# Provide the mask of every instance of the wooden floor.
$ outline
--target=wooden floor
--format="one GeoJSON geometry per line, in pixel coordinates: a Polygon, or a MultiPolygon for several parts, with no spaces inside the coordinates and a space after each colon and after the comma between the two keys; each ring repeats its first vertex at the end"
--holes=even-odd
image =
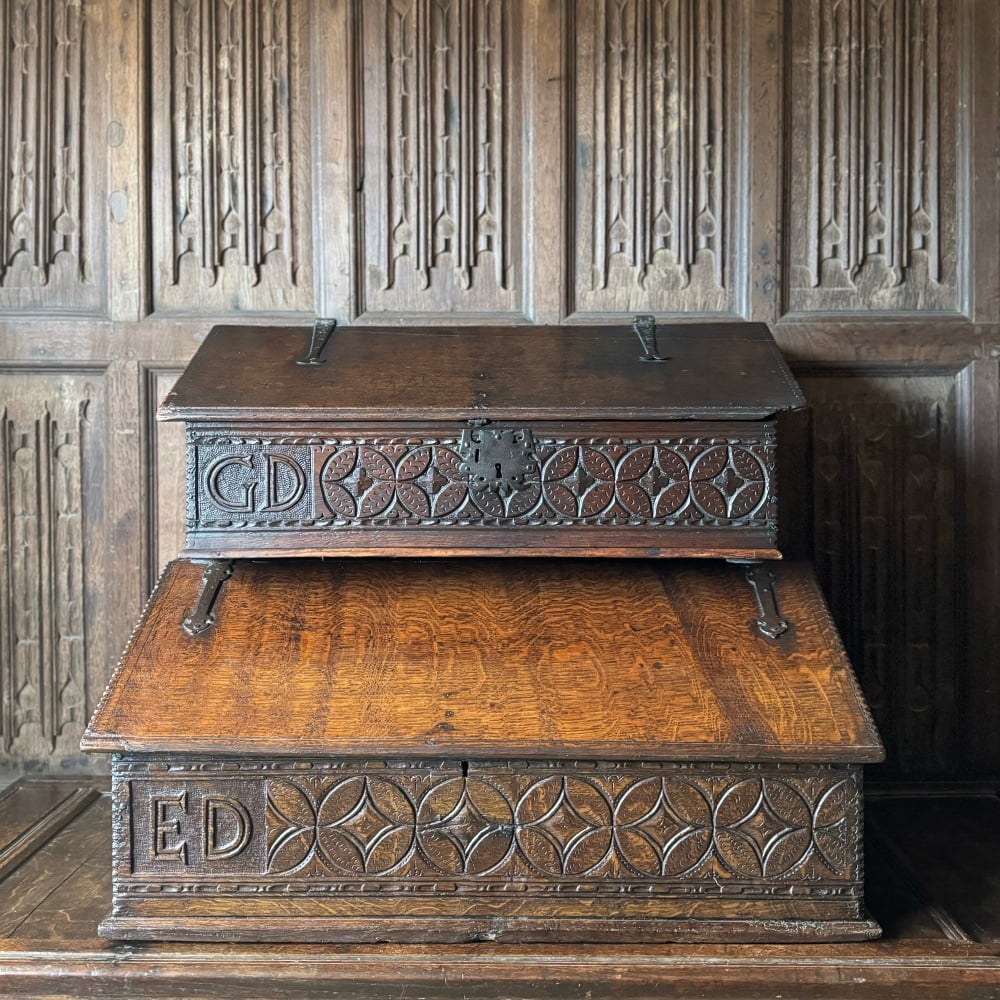
{"type": "Polygon", "coordinates": [[[868,804],[869,847],[867,856],[869,907],[886,932],[882,941],[862,944],[794,946],[506,946],[488,945],[408,947],[116,945],[97,938],[96,927],[110,901],[110,802],[99,781],[30,780],[16,783],[0,795],[0,997],[305,997],[514,997],[579,998],[622,997],[801,998],[904,997],[908,999],[1000,998],[1000,802],[993,789],[972,787],[944,792],[873,795],[868,804]]]}

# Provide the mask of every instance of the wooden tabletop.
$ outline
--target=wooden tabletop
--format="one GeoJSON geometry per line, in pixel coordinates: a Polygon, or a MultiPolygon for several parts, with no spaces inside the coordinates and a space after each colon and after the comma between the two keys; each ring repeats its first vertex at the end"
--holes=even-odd
{"type": "Polygon", "coordinates": [[[216,603],[217,624],[199,637],[188,637],[179,626],[197,600],[203,566],[177,560],[165,572],[83,740],[84,749],[293,755],[483,757],[534,756],[594,759],[878,761],[883,752],[810,569],[804,565],[774,565],[780,610],[793,626],[780,640],[767,640],[756,631],[757,607],[741,568],[722,563],[560,560],[358,560],[239,562],[216,603]]]}
{"type": "Polygon", "coordinates": [[[243,421],[429,420],[480,417],[510,420],[761,419],[805,402],[765,324],[731,323],[659,324],[658,343],[664,363],[641,362],[642,347],[630,326],[433,328],[345,327],[336,329],[323,354],[326,363],[307,367],[295,363],[309,351],[310,328],[218,326],[211,331],[159,410],[162,419],[243,421]]]}

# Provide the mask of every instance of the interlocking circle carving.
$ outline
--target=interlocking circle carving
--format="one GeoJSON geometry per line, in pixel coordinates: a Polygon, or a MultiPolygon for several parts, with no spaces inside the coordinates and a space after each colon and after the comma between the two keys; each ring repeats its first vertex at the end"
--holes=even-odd
{"type": "Polygon", "coordinates": [[[615,840],[621,859],[639,874],[659,877],[678,876],[695,869],[711,854],[713,842],[712,805],[702,792],[688,782],[653,777],[639,781],[628,789],[618,802],[615,817],[615,840]]]}
{"type": "Polygon", "coordinates": [[[417,841],[419,849],[428,862],[441,871],[456,874],[479,874],[490,871],[503,863],[512,849],[514,816],[510,804],[501,792],[486,781],[478,778],[453,778],[431,788],[421,800],[417,817],[417,841]]]}
{"type": "Polygon", "coordinates": [[[536,782],[529,787],[518,803],[516,811],[517,842],[526,859],[536,868],[547,874],[580,876],[596,870],[607,860],[611,852],[613,837],[612,826],[613,808],[610,800],[600,788],[585,779],[573,777],[550,777],[536,782]]]}

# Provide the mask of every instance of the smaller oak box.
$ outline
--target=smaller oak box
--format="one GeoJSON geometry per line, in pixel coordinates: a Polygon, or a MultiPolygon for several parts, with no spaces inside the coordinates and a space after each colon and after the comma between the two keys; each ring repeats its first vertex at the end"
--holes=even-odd
{"type": "Polygon", "coordinates": [[[218,327],[211,331],[159,411],[161,419],[186,421],[188,457],[187,556],[215,557],[294,555],[655,555],[776,558],[775,415],[805,402],[781,355],[763,324],[715,323],[655,327],[648,316],[632,324],[615,327],[486,327],[481,329],[326,327],[310,352],[310,332],[302,328],[218,327]]]}
{"type": "Polygon", "coordinates": [[[863,905],[861,764],[882,760],[882,749],[810,569],[797,563],[766,566],[786,629],[771,639],[760,630],[761,610],[740,566],[703,560],[354,560],[239,562],[215,594],[212,625],[192,636],[180,627],[200,593],[203,566],[179,560],[166,569],[86,734],[84,749],[114,752],[114,906],[101,931],[115,938],[335,941],[548,940],[573,941],[704,941],[843,940],[877,935],[863,905]]]}

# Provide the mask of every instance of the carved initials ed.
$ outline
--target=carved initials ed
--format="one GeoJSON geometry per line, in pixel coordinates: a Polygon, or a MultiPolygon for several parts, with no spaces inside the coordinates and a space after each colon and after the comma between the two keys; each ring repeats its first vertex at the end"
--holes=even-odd
{"type": "MultiPolygon", "coordinates": [[[[253,825],[249,813],[242,803],[231,797],[205,797],[201,817],[201,843],[204,861],[217,861],[236,857],[247,848],[252,839],[253,825]]],[[[174,796],[152,797],[150,801],[150,817],[151,823],[150,854],[151,860],[179,862],[186,867],[189,863],[189,845],[186,836],[184,817],[189,816],[187,791],[174,796]]]]}
{"type": "Polygon", "coordinates": [[[246,809],[237,800],[230,798],[206,798],[204,804],[204,840],[206,860],[218,860],[231,858],[239,854],[249,844],[252,830],[251,819],[246,809]],[[220,842],[220,814],[228,815],[233,828],[227,840],[220,842]]]}

